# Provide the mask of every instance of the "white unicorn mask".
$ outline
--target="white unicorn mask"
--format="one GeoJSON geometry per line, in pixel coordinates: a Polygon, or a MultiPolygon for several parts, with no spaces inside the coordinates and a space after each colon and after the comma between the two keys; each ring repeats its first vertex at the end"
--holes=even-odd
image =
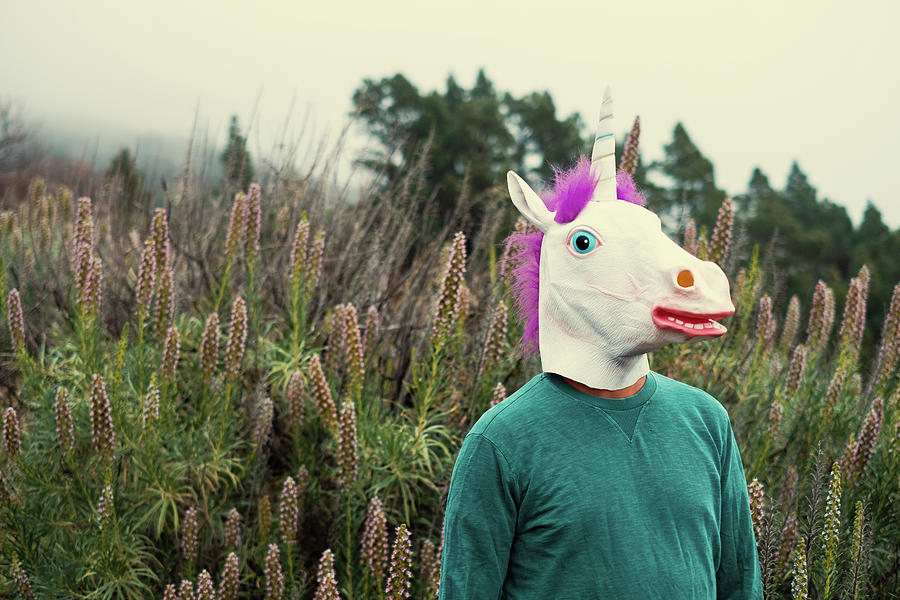
{"type": "MultiPolygon", "coordinates": [[[[618,200],[612,125],[612,102],[608,88],[605,93],[589,171],[586,161],[575,168],[557,188],[549,207],[515,172],[508,172],[509,195],[520,213],[541,231],[537,317],[539,344],[543,370],[561,375],[593,388],[616,390],[633,384],[650,370],[646,353],[670,343],[724,335],[727,329],[715,320],[734,313],[726,275],[714,262],[702,261],[685,251],[662,232],[658,216],[631,200],[618,200]]],[[[626,173],[619,182],[638,198],[626,173]]]]}

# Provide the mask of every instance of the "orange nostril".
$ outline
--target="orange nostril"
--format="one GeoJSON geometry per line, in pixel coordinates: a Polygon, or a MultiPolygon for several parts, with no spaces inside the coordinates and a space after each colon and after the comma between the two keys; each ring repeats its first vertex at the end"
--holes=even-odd
{"type": "Polygon", "coordinates": [[[690,287],[694,285],[694,279],[692,273],[688,270],[683,270],[678,273],[677,278],[677,282],[680,287],[685,288],[690,287]]]}

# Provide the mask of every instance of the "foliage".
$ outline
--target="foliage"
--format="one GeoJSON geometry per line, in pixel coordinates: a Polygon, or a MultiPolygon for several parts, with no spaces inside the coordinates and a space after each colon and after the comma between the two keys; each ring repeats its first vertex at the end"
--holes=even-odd
{"type": "MultiPolygon", "coordinates": [[[[508,304],[507,268],[493,242],[502,209],[487,205],[478,235],[455,235],[464,219],[454,216],[431,238],[421,236],[427,214],[409,209],[433,193],[421,159],[398,170],[390,187],[351,203],[324,201],[330,190],[310,174],[243,190],[259,196],[259,221],[241,200],[212,192],[216,185],[194,176],[165,211],[123,217],[118,196],[96,198],[77,227],[74,194],[53,182],[32,185],[31,195],[0,220],[2,371],[5,444],[0,461],[0,594],[47,598],[161,598],[165,589],[217,589],[222,598],[381,598],[389,581],[387,547],[412,564],[411,596],[432,598],[441,548],[442,505],[461,438],[487,407],[528,380],[540,368],[534,359],[522,359],[515,345],[522,324],[505,317],[508,304]],[[370,522],[374,497],[384,519],[384,541],[370,522]],[[109,234],[112,219],[141,234],[120,237],[109,234]],[[90,303],[79,295],[76,275],[88,282],[90,303]],[[79,255],[92,260],[73,260],[73,236],[80,236],[79,255]]],[[[651,358],[654,370],[708,390],[731,414],[748,481],[755,479],[758,542],[768,598],[789,598],[792,585],[813,597],[889,597],[900,592],[900,437],[896,362],[886,375],[871,369],[825,330],[826,344],[811,344],[805,327],[781,323],[787,302],[774,289],[781,276],[779,264],[735,242],[726,260],[738,312],[725,322],[731,332],[720,340],[664,348],[651,358]],[[834,463],[840,464],[841,488],[832,485],[834,463]]],[[[797,177],[791,191],[810,210],[822,208],[797,177]]],[[[872,291],[889,278],[871,246],[872,291]]],[[[780,194],[757,181],[758,201],[778,203],[780,194]]],[[[873,214],[867,227],[878,243],[889,239],[873,214]]],[[[736,201],[736,228],[752,221],[745,206],[736,201]]],[[[894,326],[883,333],[886,349],[900,343],[894,326]]],[[[833,285],[847,287],[845,273],[835,266],[833,285]]],[[[880,313],[883,304],[872,294],[868,312],[880,313]]],[[[870,319],[866,336],[881,341],[870,319]]],[[[395,595],[408,584],[393,577],[395,595]]]]}
{"type": "Polygon", "coordinates": [[[517,98],[508,93],[499,94],[484,72],[480,70],[471,89],[462,88],[452,76],[447,78],[445,92],[422,93],[401,74],[375,81],[368,79],[354,92],[353,100],[356,111],[371,133],[382,145],[378,151],[361,159],[362,164],[385,174],[388,184],[395,182],[424,151],[429,154],[429,169],[424,176],[427,187],[435,193],[436,209],[433,218],[441,222],[452,214],[462,194],[479,199],[488,191],[504,181],[506,170],[515,169],[548,179],[553,175],[551,165],[566,166],[587,146],[580,116],[576,113],[562,119],[557,117],[555,104],[548,92],[534,92],[517,98]]]}
{"type": "Polygon", "coordinates": [[[246,148],[246,137],[241,134],[237,116],[232,116],[229,127],[227,144],[220,157],[225,172],[224,177],[226,184],[232,189],[247,189],[249,184],[254,178],[255,173],[250,155],[246,148]]]}

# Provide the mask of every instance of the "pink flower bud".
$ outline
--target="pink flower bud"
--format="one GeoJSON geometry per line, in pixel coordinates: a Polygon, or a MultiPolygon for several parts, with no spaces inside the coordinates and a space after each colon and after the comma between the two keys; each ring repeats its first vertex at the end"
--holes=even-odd
{"type": "Polygon", "coordinates": [[[338,458],[339,473],[337,478],[338,484],[342,492],[349,493],[356,481],[358,468],[357,457],[358,450],[357,445],[356,414],[355,406],[352,399],[346,398],[342,404],[339,423],[338,458]]]}
{"type": "Polygon", "coordinates": [[[196,507],[190,505],[185,513],[183,523],[181,540],[182,550],[184,558],[187,562],[192,563],[196,560],[199,546],[199,526],[198,511],[196,507]]]}
{"type": "Polygon", "coordinates": [[[12,289],[9,293],[7,298],[8,318],[8,322],[10,330],[10,335],[13,342],[14,348],[18,351],[24,350],[25,340],[23,310],[20,295],[17,289],[12,289]]]}
{"type": "Polygon", "coordinates": [[[400,600],[409,598],[411,583],[411,567],[412,557],[410,536],[405,523],[396,528],[389,574],[385,592],[386,600],[400,600]]]}
{"type": "Polygon", "coordinates": [[[266,583],[266,591],[265,600],[281,600],[284,592],[284,579],[280,559],[280,551],[276,543],[269,543],[265,559],[264,572],[266,583]]]}
{"type": "Polygon", "coordinates": [[[335,430],[337,426],[337,419],[336,410],[331,391],[322,368],[318,355],[314,354],[310,360],[308,379],[310,383],[312,395],[322,422],[329,429],[335,430]]]}
{"type": "Polygon", "coordinates": [[[225,369],[227,374],[232,377],[236,377],[240,374],[241,364],[244,355],[247,333],[247,314],[246,305],[242,297],[237,297],[233,304],[231,314],[231,326],[226,344],[225,357],[225,369]]]}
{"type": "Polygon", "coordinates": [[[107,460],[111,459],[115,444],[115,433],[109,400],[102,377],[98,374],[93,374],[92,387],[90,397],[90,411],[92,435],[92,440],[95,450],[102,459],[107,460]]]}
{"type": "Polygon", "coordinates": [[[361,544],[360,555],[369,573],[375,580],[379,588],[383,585],[385,571],[388,561],[387,522],[382,503],[378,496],[374,496],[370,501],[364,526],[361,544]]]}
{"type": "Polygon", "coordinates": [[[240,573],[239,568],[239,559],[235,552],[230,552],[227,557],[222,572],[218,593],[218,600],[235,600],[237,597],[240,573]]]}
{"type": "Polygon", "coordinates": [[[71,409],[69,403],[69,395],[67,391],[64,387],[59,387],[57,391],[54,407],[56,422],[56,430],[57,436],[60,446],[64,451],[68,452],[72,450],[74,446],[74,429],[71,409]]]}
{"type": "Polygon", "coordinates": [[[173,379],[175,375],[180,353],[180,337],[175,327],[170,327],[167,332],[163,345],[163,349],[160,372],[163,379],[173,379]]]}
{"type": "Polygon", "coordinates": [[[219,322],[218,313],[212,312],[207,319],[201,341],[199,352],[201,377],[204,382],[208,384],[211,382],[217,366],[219,354],[219,322]]]}
{"type": "Polygon", "coordinates": [[[334,561],[331,549],[326,549],[323,553],[318,564],[317,575],[317,588],[313,600],[340,600],[334,568],[334,561]]]}
{"type": "Polygon", "coordinates": [[[3,423],[3,439],[5,451],[8,457],[14,457],[19,453],[20,447],[20,430],[18,416],[14,408],[11,406],[5,409],[3,423]]]}

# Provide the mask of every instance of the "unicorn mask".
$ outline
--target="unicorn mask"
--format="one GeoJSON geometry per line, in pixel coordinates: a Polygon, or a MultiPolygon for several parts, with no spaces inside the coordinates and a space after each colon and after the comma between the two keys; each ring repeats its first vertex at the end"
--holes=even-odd
{"type": "Polygon", "coordinates": [[[714,262],[702,261],[685,251],[662,232],[659,217],[647,210],[628,173],[615,171],[615,145],[612,127],[612,101],[608,87],[604,96],[597,135],[590,164],[584,159],[572,170],[558,178],[554,190],[543,201],[516,172],[507,173],[510,197],[521,214],[542,233],[523,243],[535,245],[533,257],[538,260],[537,273],[527,265],[516,270],[520,310],[530,316],[524,337],[538,337],[543,370],[565,376],[593,388],[620,389],[633,384],[649,371],[648,353],[670,343],[721,336],[727,329],[715,320],[734,313],[726,275],[714,262]],[[536,307],[527,305],[537,297],[536,307]]]}

